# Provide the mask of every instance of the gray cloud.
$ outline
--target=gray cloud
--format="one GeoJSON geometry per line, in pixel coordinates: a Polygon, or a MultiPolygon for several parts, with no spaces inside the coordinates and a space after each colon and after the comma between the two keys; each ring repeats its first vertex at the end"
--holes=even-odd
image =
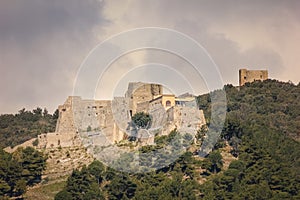
{"type": "MultiPolygon", "coordinates": [[[[273,78],[277,78],[285,80],[289,79],[296,82],[300,79],[292,73],[282,76],[288,72],[297,67],[298,56],[296,54],[300,49],[293,44],[299,44],[299,34],[300,28],[298,11],[300,6],[299,1],[290,0],[290,1],[271,0],[257,1],[236,1],[232,0],[224,1],[190,1],[186,2],[166,0],[168,1],[129,1],[126,12],[115,20],[117,27],[122,27],[133,28],[137,26],[158,26],[170,28],[180,31],[192,37],[205,47],[219,66],[225,81],[230,83],[237,84],[238,77],[232,74],[242,67],[257,68],[268,68],[273,78]]],[[[109,7],[115,7],[118,5],[115,0],[109,7]]],[[[111,29],[115,30],[113,23],[111,29]]]]}
{"type": "Polygon", "coordinates": [[[101,14],[101,10],[103,6],[99,1],[93,0],[88,0],[84,1],[78,0],[53,0],[49,1],[33,0],[20,1],[12,0],[5,0],[0,2],[0,33],[1,37],[0,40],[15,40],[19,45],[24,44],[30,45],[39,38],[50,37],[57,34],[65,34],[65,36],[73,37],[91,32],[92,27],[98,24],[102,24],[106,22],[101,14]]]}
{"type": "Polygon", "coordinates": [[[91,48],[98,42],[97,37],[94,31],[101,31],[101,26],[109,23],[102,15],[103,4],[99,1],[63,0],[46,1],[34,0],[21,1],[7,0],[0,2],[0,55],[1,57],[0,70],[1,75],[0,86],[1,95],[0,100],[0,112],[15,112],[20,108],[25,107],[30,109],[36,106],[43,106],[48,107],[52,112],[56,108],[58,104],[63,102],[67,95],[71,95],[72,87],[75,75],[80,64],[91,48]]]}
{"type": "MultiPolygon", "coordinates": [[[[183,1],[166,0],[162,1],[155,0],[149,1],[130,0],[126,1],[74,0],[28,0],[24,1],[10,0],[1,0],[0,5],[0,93],[0,112],[14,112],[23,107],[31,108],[38,105],[48,107],[52,111],[65,100],[66,96],[71,95],[74,81],[79,66],[90,50],[100,42],[113,34],[133,28],[149,26],[154,26],[175,29],[190,36],[200,43],[210,54],[220,69],[224,82],[238,84],[237,70],[242,67],[255,68],[268,68],[272,78],[300,82],[297,76],[300,72],[298,67],[299,59],[297,54],[300,50],[300,11],[300,1],[294,0],[238,0],[224,0],[201,1],[197,0],[183,1]]],[[[171,64],[178,61],[163,54],[158,55],[149,52],[138,57],[133,56],[125,63],[134,64],[154,60],[167,60],[171,64]]],[[[120,72],[121,65],[114,68],[120,72]]]]}

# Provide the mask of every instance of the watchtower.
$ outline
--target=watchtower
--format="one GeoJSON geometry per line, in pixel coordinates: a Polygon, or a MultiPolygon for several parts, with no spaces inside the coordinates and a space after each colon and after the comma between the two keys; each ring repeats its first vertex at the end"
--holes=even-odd
{"type": "Polygon", "coordinates": [[[250,82],[248,83],[258,80],[262,81],[268,79],[268,71],[266,70],[254,70],[240,69],[239,72],[239,86],[243,86],[245,83],[250,82]]]}

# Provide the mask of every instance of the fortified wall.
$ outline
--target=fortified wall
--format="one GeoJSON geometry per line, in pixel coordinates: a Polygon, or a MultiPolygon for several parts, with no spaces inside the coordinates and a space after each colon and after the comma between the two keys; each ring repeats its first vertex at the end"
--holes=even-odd
{"type": "Polygon", "coordinates": [[[63,105],[59,106],[59,118],[57,123],[56,132],[60,133],[69,132],[85,132],[100,131],[104,132],[107,138],[111,141],[118,141],[124,138],[121,132],[120,135],[118,128],[115,124],[114,119],[112,112],[112,101],[106,100],[85,100],[80,97],[76,96],[70,96],[63,105]]]}

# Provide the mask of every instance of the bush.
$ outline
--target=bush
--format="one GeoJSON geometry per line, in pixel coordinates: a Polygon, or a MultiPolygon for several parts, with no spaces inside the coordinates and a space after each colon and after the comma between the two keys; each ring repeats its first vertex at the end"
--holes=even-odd
{"type": "Polygon", "coordinates": [[[135,114],[132,118],[133,123],[139,128],[146,128],[150,126],[151,122],[151,118],[149,114],[147,113],[141,112],[139,112],[135,114]]]}
{"type": "Polygon", "coordinates": [[[32,143],[33,146],[38,146],[39,142],[37,138],[36,141],[35,139],[32,143]]]}

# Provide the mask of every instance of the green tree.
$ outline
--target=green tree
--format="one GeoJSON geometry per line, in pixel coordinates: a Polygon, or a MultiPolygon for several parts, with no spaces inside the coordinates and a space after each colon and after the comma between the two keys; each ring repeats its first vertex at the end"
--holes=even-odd
{"type": "Polygon", "coordinates": [[[39,107],[37,107],[37,108],[33,110],[33,112],[34,114],[42,116],[42,112],[43,110],[39,107]]]}
{"type": "Polygon", "coordinates": [[[105,170],[105,167],[100,161],[96,160],[94,161],[88,166],[88,170],[90,174],[94,176],[97,180],[97,183],[100,184],[104,178],[103,178],[105,170]]]}
{"type": "Polygon", "coordinates": [[[219,151],[212,151],[208,156],[207,158],[210,164],[209,168],[208,168],[210,172],[216,173],[220,171],[223,165],[222,156],[219,151]]]}
{"type": "Polygon", "coordinates": [[[39,142],[37,138],[36,141],[35,139],[32,143],[33,146],[38,146],[39,142]]]}
{"type": "Polygon", "coordinates": [[[59,115],[59,111],[60,110],[56,109],[52,116],[54,120],[55,119],[58,119],[59,115]]]}
{"type": "Polygon", "coordinates": [[[16,152],[13,153],[13,157],[15,161],[19,163],[22,167],[22,171],[21,173],[24,178],[27,182],[27,184],[32,185],[41,181],[41,178],[42,172],[45,168],[46,164],[46,157],[40,152],[31,147],[26,147],[25,149],[21,148],[18,148],[16,152]]]}
{"type": "Polygon", "coordinates": [[[73,198],[71,194],[72,193],[70,193],[64,189],[64,190],[61,191],[56,194],[54,199],[57,200],[73,200],[73,198]]]}
{"type": "Polygon", "coordinates": [[[107,187],[109,194],[109,199],[121,199],[132,198],[135,194],[136,189],[137,185],[132,181],[130,179],[127,175],[123,174],[118,174],[112,179],[110,184],[107,187]]]}
{"type": "Polygon", "coordinates": [[[44,107],[43,113],[43,117],[48,117],[49,113],[47,109],[45,108],[44,107]]]}
{"type": "Polygon", "coordinates": [[[132,118],[133,123],[139,128],[146,128],[150,126],[151,120],[151,116],[147,113],[141,112],[139,112],[135,114],[132,118]]]}
{"type": "Polygon", "coordinates": [[[13,197],[23,195],[26,191],[27,186],[40,182],[42,170],[44,169],[45,163],[45,158],[42,153],[37,151],[30,147],[24,149],[20,148],[12,154],[0,150],[0,196],[4,196],[13,197]]]}
{"type": "Polygon", "coordinates": [[[0,179],[0,197],[8,194],[11,189],[11,188],[6,181],[0,179]]]}
{"type": "Polygon", "coordinates": [[[17,196],[19,195],[23,195],[26,191],[27,187],[26,182],[24,179],[21,179],[16,182],[15,191],[17,196]]]}
{"type": "Polygon", "coordinates": [[[55,199],[73,199],[84,200],[91,199],[100,200],[104,199],[104,197],[101,190],[97,180],[96,180],[95,176],[90,173],[93,173],[98,174],[99,170],[94,168],[101,165],[96,162],[95,161],[89,169],[85,166],[80,170],[74,170],[69,178],[68,178],[66,187],[60,192],[55,196],[55,199]]]}
{"type": "Polygon", "coordinates": [[[56,124],[57,118],[54,118],[51,114],[43,115],[42,113],[42,109],[38,108],[33,111],[27,111],[24,107],[16,114],[6,114],[0,115],[0,148],[4,148],[8,146],[13,147],[26,141],[33,138],[37,137],[38,134],[55,131],[56,124]]]}

